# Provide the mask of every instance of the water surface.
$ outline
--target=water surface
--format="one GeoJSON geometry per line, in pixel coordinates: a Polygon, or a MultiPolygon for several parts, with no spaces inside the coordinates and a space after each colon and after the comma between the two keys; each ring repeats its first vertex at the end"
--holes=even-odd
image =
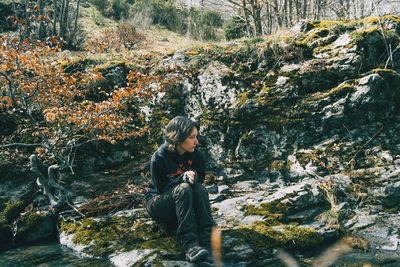
{"type": "Polygon", "coordinates": [[[59,267],[75,267],[87,266],[90,267],[109,267],[113,266],[110,262],[104,259],[95,259],[82,257],[65,247],[56,242],[48,242],[35,245],[17,248],[0,253],[0,267],[7,267],[39,266],[44,267],[50,266],[59,267]]]}

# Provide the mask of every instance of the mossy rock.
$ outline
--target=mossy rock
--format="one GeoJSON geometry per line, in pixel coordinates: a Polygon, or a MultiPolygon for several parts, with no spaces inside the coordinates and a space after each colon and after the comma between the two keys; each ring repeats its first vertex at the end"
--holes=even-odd
{"type": "Polygon", "coordinates": [[[360,21],[360,22],[373,24],[384,23],[388,21],[392,21],[396,23],[400,24],[400,17],[395,15],[385,15],[381,17],[368,17],[361,20],[360,21]]]}
{"type": "Polygon", "coordinates": [[[54,223],[51,217],[41,213],[29,212],[21,216],[17,221],[17,231],[15,235],[15,242],[20,245],[24,244],[38,241],[54,237],[55,231],[54,223]]]}
{"type": "Polygon", "coordinates": [[[1,239],[0,246],[0,251],[9,249],[13,247],[14,246],[13,235],[10,225],[4,224],[4,222],[0,221],[0,235],[1,239]]]}
{"type": "Polygon", "coordinates": [[[25,203],[22,201],[18,201],[14,202],[10,201],[8,201],[2,205],[4,207],[2,211],[1,210],[0,220],[3,221],[8,224],[12,223],[12,222],[18,218],[25,207],[25,203]]]}
{"type": "Polygon", "coordinates": [[[267,248],[273,249],[278,248],[302,250],[314,248],[320,245],[324,242],[324,238],[314,229],[294,226],[285,226],[279,230],[272,227],[263,221],[258,221],[248,226],[240,226],[230,230],[226,230],[225,234],[235,239],[237,243],[233,242],[232,246],[243,243],[249,244],[250,247],[257,253],[261,253],[267,248]]]}
{"type": "Polygon", "coordinates": [[[84,245],[83,252],[89,255],[100,257],[104,257],[114,253],[126,252],[137,249],[156,249],[160,251],[164,251],[175,254],[183,251],[175,237],[166,236],[152,220],[146,219],[140,219],[132,217],[115,217],[107,217],[101,220],[85,219],[78,222],[66,221],[60,221],[59,232],[63,232],[67,235],[73,234],[72,242],[76,245],[84,245]]]}
{"type": "Polygon", "coordinates": [[[127,69],[130,65],[131,64],[123,60],[115,61],[117,60],[113,60],[111,61],[110,61],[100,65],[97,65],[94,70],[99,72],[102,73],[109,71],[109,70],[117,67],[121,67],[125,69],[127,69]]]}
{"type": "Polygon", "coordinates": [[[97,61],[92,59],[86,58],[73,58],[75,59],[59,62],[59,63],[63,69],[64,72],[66,73],[70,73],[72,74],[78,72],[84,72],[87,67],[91,65],[97,64],[97,61]]]}
{"type": "Polygon", "coordinates": [[[16,118],[6,113],[0,113],[0,136],[3,135],[9,135],[13,133],[16,129],[17,125],[16,120],[16,118]]]}
{"type": "Polygon", "coordinates": [[[328,36],[330,32],[331,31],[327,28],[323,27],[318,27],[309,31],[305,34],[299,36],[297,40],[295,41],[296,45],[300,46],[305,45],[312,47],[312,48],[316,46],[326,45],[326,43],[321,39],[328,36]]]}
{"type": "Polygon", "coordinates": [[[270,226],[274,225],[278,225],[283,224],[281,223],[285,221],[285,216],[289,214],[290,214],[290,206],[287,205],[281,202],[283,200],[273,200],[275,201],[262,203],[258,206],[252,205],[253,204],[243,206],[245,213],[245,215],[254,215],[265,216],[264,222],[270,226]]]}
{"type": "Polygon", "coordinates": [[[355,91],[356,90],[355,86],[354,81],[347,81],[340,84],[340,85],[329,90],[324,92],[318,92],[313,94],[306,99],[306,103],[311,104],[317,101],[325,99],[330,98],[334,99],[355,91]]]}

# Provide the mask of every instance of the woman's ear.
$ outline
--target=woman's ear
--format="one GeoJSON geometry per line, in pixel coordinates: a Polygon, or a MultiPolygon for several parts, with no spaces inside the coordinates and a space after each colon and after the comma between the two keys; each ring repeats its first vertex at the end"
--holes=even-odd
{"type": "Polygon", "coordinates": [[[168,150],[173,151],[174,151],[176,146],[173,144],[169,144],[168,146],[168,150]]]}

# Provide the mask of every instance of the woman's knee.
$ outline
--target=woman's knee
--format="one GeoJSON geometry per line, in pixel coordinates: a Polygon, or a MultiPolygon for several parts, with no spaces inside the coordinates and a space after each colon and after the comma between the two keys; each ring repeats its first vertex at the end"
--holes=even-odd
{"type": "Polygon", "coordinates": [[[174,195],[181,195],[192,194],[193,191],[191,185],[187,183],[181,183],[175,187],[173,191],[174,195]]]}
{"type": "Polygon", "coordinates": [[[208,197],[208,192],[206,188],[201,184],[200,183],[196,183],[192,185],[192,189],[194,193],[194,194],[199,195],[199,194],[203,195],[207,195],[208,197]]]}

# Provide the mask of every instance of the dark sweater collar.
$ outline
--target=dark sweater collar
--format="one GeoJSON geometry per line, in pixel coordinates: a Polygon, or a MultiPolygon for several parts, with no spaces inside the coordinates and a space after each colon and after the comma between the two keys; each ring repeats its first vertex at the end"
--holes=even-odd
{"type": "Polygon", "coordinates": [[[186,152],[181,155],[180,155],[176,149],[176,148],[173,150],[172,151],[168,149],[169,144],[168,143],[166,140],[162,145],[161,147],[162,153],[166,153],[174,157],[179,158],[185,158],[189,156],[195,152],[186,152]]]}

